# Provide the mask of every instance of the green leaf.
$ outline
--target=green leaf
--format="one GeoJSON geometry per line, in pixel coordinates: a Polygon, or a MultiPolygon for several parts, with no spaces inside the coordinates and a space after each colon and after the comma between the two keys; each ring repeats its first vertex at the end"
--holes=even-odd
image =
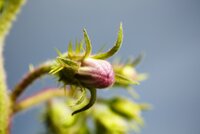
{"type": "Polygon", "coordinates": [[[91,53],[92,49],[91,42],[87,33],[86,29],[83,29],[84,36],[84,40],[86,45],[86,49],[85,53],[84,58],[88,57],[91,53]]]}
{"type": "Polygon", "coordinates": [[[114,47],[107,52],[103,53],[100,53],[92,56],[92,58],[101,59],[106,59],[112,56],[120,49],[123,39],[123,30],[122,23],[120,23],[119,31],[118,34],[117,41],[115,43],[114,47]]]}

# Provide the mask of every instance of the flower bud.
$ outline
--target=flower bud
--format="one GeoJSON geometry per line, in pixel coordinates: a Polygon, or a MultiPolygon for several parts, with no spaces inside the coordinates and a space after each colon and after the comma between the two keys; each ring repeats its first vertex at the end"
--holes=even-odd
{"type": "Polygon", "coordinates": [[[86,87],[89,88],[105,88],[111,86],[114,82],[114,72],[112,67],[110,63],[104,60],[94,59],[90,58],[86,58],[81,64],[81,66],[78,71],[78,72],[75,77],[86,87]]]}
{"type": "Polygon", "coordinates": [[[49,133],[54,134],[52,133],[59,134],[74,134],[78,133],[79,134],[83,134],[88,133],[88,128],[86,124],[84,124],[85,122],[86,121],[84,116],[83,115],[79,116],[71,116],[72,109],[71,109],[68,107],[67,107],[65,102],[57,100],[55,102],[55,100],[50,102],[47,104],[47,108],[44,118],[45,116],[45,123],[48,129],[47,128],[47,133],[49,133]]]}
{"type": "Polygon", "coordinates": [[[143,125],[143,120],[141,116],[142,109],[141,105],[128,99],[118,97],[113,99],[112,99],[110,103],[110,106],[113,111],[126,118],[130,120],[135,120],[138,124],[143,125]]]}
{"type": "Polygon", "coordinates": [[[100,134],[100,133],[107,134],[124,134],[128,132],[129,128],[129,123],[126,119],[119,115],[113,112],[110,108],[105,105],[99,104],[100,105],[96,105],[94,114],[95,124],[97,129],[97,133],[100,134]]]}
{"type": "Polygon", "coordinates": [[[70,126],[74,124],[76,120],[76,117],[71,116],[70,113],[73,111],[67,107],[66,104],[60,101],[52,101],[52,102],[48,104],[47,114],[48,114],[51,121],[54,126],[58,128],[62,128],[64,126],[70,126]]]}
{"type": "Polygon", "coordinates": [[[134,81],[138,81],[138,80],[137,77],[138,79],[138,74],[135,69],[136,68],[134,68],[131,66],[125,66],[122,70],[122,74],[128,78],[129,78],[134,81]]]}

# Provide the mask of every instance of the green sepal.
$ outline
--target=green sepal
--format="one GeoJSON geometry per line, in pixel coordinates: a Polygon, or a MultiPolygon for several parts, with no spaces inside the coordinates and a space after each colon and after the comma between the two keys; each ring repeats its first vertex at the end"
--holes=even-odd
{"type": "Polygon", "coordinates": [[[69,59],[64,57],[58,49],[57,52],[59,56],[55,61],[56,61],[54,65],[53,64],[52,68],[49,73],[54,75],[55,74],[59,72],[65,68],[69,68],[73,70],[78,70],[79,66],[78,63],[69,59]]]}
{"type": "Polygon", "coordinates": [[[77,62],[74,61],[67,58],[59,57],[58,56],[57,60],[60,64],[66,67],[78,68],[79,67],[77,62]]]}
{"type": "MultiPolygon", "coordinates": [[[[69,105],[71,106],[75,106],[81,104],[86,98],[86,89],[85,88],[81,88],[81,95],[80,96],[73,105],[69,105]]],[[[75,91],[77,91],[76,88],[75,91]]],[[[72,88],[71,87],[71,89],[72,89],[72,88]]]]}
{"type": "Polygon", "coordinates": [[[96,100],[96,89],[94,88],[90,89],[89,89],[91,96],[89,101],[87,105],[86,105],[80,109],[77,110],[72,113],[72,115],[79,113],[88,109],[93,106],[96,100]]]}
{"type": "Polygon", "coordinates": [[[122,23],[120,23],[119,31],[118,34],[117,41],[115,43],[114,47],[109,50],[108,52],[102,53],[97,54],[92,56],[92,58],[101,59],[106,59],[112,56],[120,49],[123,39],[123,30],[122,23]]]}
{"type": "Polygon", "coordinates": [[[82,52],[83,48],[83,41],[80,41],[80,43],[77,39],[76,41],[76,45],[75,50],[76,54],[80,54],[82,52]]]}
{"type": "Polygon", "coordinates": [[[139,82],[138,81],[134,81],[125,77],[125,76],[119,74],[115,74],[115,83],[116,83],[123,86],[124,85],[128,85],[126,86],[131,85],[139,85],[139,82]]]}
{"type": "Polygon", "coordinates": [[[97,51],[97,53],[101,53],[106,47],[106,44],[103,44],[101,48],[97,51]]]}
{"type": "Polygon", "coordinates": [[[49,73],[53,75],[57,73],[63,69],[65,68],[61,66],[53,66],[49,73]]]}
{"type": "Polygon", "coordinates": [[[153,106],[150,104],[146,103],[143,103],[139,104],[139,105],[142,111],[148,111],[153,109],[153,106]]]}
{"type": "Polygon", "coordinates": [[[62,54],[56,47],[55,50],[58,56],[61,57],[62,55],[62,54]]]}
{"type": "Polygon", "coordinates": [[[70,59],[73,55],[73,51],[72,42],[70,41],[68,45],[68,56],[70,59]]]}
{"type": "Polygon", "coordinates": [[[86,50],[85,51],[84,58],[88,57],[91,53],[92,49],[91,42],[87,33],[86,29],[83,29],[84,36],[84,40],[86,45],[86,50]]]}
{"type": "Polygon", "coordinates": [[[129,64],[134,67],[138,65],[144,57],[144,53],[139,54],[134,60],[131,60],[133,61],[129,64]]]}
{"type": "Polygon", "coordinates": [[[127,87],[127,90],[130,95],[135,99],[139,99],[140,97],[140,95],[135,91],[136,90],[132,88],[134,87],[129,86],[131,87],[127,87]]]}
{"type": "Polygon", "coordinates": [[[82,93],[80,97],[75,104],[76,105],[78,105],[82,103],[86,98],[86,90],[84,89],[82,89],[82,93]]]}

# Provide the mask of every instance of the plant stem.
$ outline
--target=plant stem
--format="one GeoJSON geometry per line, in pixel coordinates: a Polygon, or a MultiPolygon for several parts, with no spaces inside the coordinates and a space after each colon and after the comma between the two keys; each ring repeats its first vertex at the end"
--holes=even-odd
{"type": "Polygon", "coordinates": [[[4,68],[3,51],[3,40],[4,39],[0,38],[0,134],[6,134],[10,132],[8,132],[9,130],[9,120],[10,110],[9,112],[10,101],[8,97],[7,90],[6,80],[6,76],[4,68]]]}
{"type": "MultiPolygon", "coordinates": [[[[66,92],[63,90],[55,88],[56,89],[51,88],[53,89],[49,89],[41,91],[40,92],[35,94],[36,95],[31,96],[26,99],[22,100],[15,104],[13,114],[15,114],[19,112],[23,111],[34,106],[35,105],[39,104],[50,99],[55,98],[53,97],[67,96],[68,94],[68,92],[66,92]]],[[[67,89],[66,91],[68,91],[67,89]]]]}
{"type": "Polygon", "coordinates": [[[6,7],[5,8],[2,12],[1,16],[0,17],[0,36],[4,38],[6,37],[6,36],[9,32],[11,28],[12,24],[12,23],[16,18],[16,16],[19,12],[21,8],[26,1],[27,0],[4,0],[3,4],[5,5],[2,5],[6,7]]]}
{"type": "Polygon", "coordinates": [[[34,81],[40,77],[46,74],[48,74],[51,68],[51,64],[52,66],[51,62],[46,62],[48,63],[43,64],[36,68],[32,70],[24,76],[24,78],[16,85],[12,91],[11,95],[11,99],[12,99],[14,103],[17,99],[28,86],[34,81]]]}

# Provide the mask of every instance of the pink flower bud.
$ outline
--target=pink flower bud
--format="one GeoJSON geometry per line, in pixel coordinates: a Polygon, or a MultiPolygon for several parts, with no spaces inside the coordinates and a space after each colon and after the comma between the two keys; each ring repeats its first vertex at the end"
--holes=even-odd
{"type": "Polygon", "coordinates": [[[89,88],[105,88],[111,86],[114,82],[114,72],[112,67],[110,63],[104,60],[94,59],[90,58],[86,58],[81,64],[81,67],[79,69],[77,75],[76,73],[76,78],[85,86],[89,88]]]}

